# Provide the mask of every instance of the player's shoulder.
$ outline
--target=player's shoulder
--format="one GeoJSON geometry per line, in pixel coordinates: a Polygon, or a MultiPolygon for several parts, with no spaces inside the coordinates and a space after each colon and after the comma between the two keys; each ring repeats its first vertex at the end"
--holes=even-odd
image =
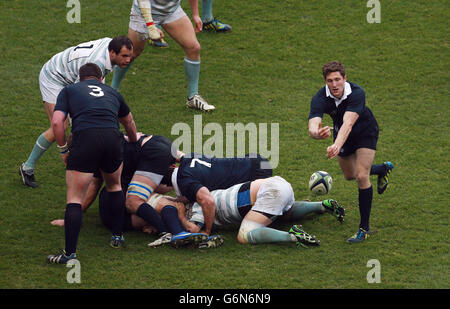
{"type": "Polygon", "coordinates": [[[364,95],[365,93],[364,89],[359,85],[355,83],[348,81],[346,82],[350,85],[352,92],[351,94],[356,95],[364,95]]]}
{"type": "Polygon", "coordinates": [[[324,86],[318,90],[314,96],[313,96],[311,101],[314,103],[323,102],[325,101],[327,97],[326,94],[326,87],[324,86]]]}

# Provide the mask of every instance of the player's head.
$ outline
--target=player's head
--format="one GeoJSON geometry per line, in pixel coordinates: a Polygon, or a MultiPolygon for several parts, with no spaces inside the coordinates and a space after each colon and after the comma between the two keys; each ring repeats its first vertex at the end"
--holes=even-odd
{"type": "Polygon", "coordinates": [[[119,36],[112,39],[108,46],[108,48],[110,55],[111,65],[117,65],[123,68],[127,66],[131,62],[133,51],[133,43],[128,37],[124,36],[119,36]]]}
{"type": "Polygon", "coordinates": [[[79,71],[79,75],[80,81],[83,81],[87,79],[91,79],[94,78],[100,81],[102,80],[102,72],[99,66],[93,63],[87,63],[80,67],[79,71]]]}
{"type": "Polygon", "coordinates": [[[343,64],[337,61],[333,61],[323,65],[322,70],[323,76],[328,87],[333,96],[339,98],[343,95],[345,87],[346,77],[345,68],[343,64]]]}

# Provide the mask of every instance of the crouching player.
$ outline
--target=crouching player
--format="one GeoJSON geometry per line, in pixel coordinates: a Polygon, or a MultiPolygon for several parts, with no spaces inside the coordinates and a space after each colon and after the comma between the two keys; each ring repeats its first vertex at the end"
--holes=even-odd
{"type": "MultiPolygon", "coordinates": [[[[289,220],[297,220],[310,213],[317,213],[330,212],[342,222],[346,211],[334,200],[326,200],[322,202],[295,202],[292,186],[286,180],[279,176],[261,179],[236,185],[224,190],[215,190],[211,192],[216,204],[214,227],[234,225],[240,226],[237,238],[238,242],[245,244],[277,243],[286,242],[294,242],[299,246],[317,246],[321,243],[316,237],[308,234],[298,225],[293,225],[288,232],[267,227],[279,217],[283,217],[289,220]]],[[[203,227],[204,219],[201,207],[198,203],[194,203],[187,213],[191,225],[184,228],[192,232],[197,232],[203,227]]]]}

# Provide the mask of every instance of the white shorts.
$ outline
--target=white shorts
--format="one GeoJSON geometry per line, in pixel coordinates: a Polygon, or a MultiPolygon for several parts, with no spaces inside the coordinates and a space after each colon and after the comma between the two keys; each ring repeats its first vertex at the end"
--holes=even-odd
{"type": "MultiPolygon", "coordinates": [[[[142,35],[147,39],[149,38],[148,28],[147,28],[145,19],[140,15],[132,11],[130,14],[129,28],[137,32],[142,35]]],[[[153,19],[155,25],[162,25],[170,23],[175,21],[185,16],[187,16],[183,9],[179,6],[172,14],[166,16],[162,15],[152,15],[153,19]]]]}
{"type": "Polygon", "coordinates": [[[45,75],[43,71],[43,69],[42,68],[39,77],[39,84],[43,102],[47,102],[52,104],[56,104],[57,98],[60,92],[64,87],[64,85],[48,80],[45,75]]]}
{"type": "Polygon", "coordinates": [[[279,216],[288,211],[292,206],[295,201],[294,194],[291,184],[281,177],[275,176],[267,179],[261,186],[258,191],[256,201],[251,210],[258,211],[277,216],[279,216]]]}

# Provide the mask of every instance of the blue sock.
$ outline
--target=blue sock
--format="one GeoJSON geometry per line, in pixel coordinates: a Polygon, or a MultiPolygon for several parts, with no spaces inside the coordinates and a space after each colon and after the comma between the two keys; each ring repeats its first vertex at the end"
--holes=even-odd
{"type": "Polygon", "coordinates": [[[122,68],[118,66],[115,67],[111,84],[111,87],[116,90],[119,90],[121,82],[131,65],[131,62],[129,65],[124,68],[122,68]]]}
{"type": "Polygon", "coordinates": [[[163,207],[162,211],[161,212],[161,216],[164,223],[168,229],[171,234],[175,235],[184,231],[179,220],[178,216],[178,212],[176,208],[176,207],[168,205],[168,206],[163,207]]]}
{"type": "Polygon", "coordinates": [[[288,232],[278,230],[266,227],[262,227],[253,230],[247,233],[247,239],[248,243],[255,244],[265,243],[282,242],[291,242],[296,241],[296,238],[291,236],[288,232]]]}
{"type": "Polygon", "coordinates": [[[136,214],[149,224],[156,228],[159,232],[159,233],[168,232],[168,230],[162,220],[160,216],[153,207],[146,203],[142,203],[139,207],[136,213],[136,214]]]}
{"type": "Polygon", "coordinates": [[[387,173],[387,169],[385,165],[384,164],[380,164],[378,165],[374,164],[371,166],[370,175],[378,175],[383,176],[387,173]]]}
{"type": "Polygon", "coordinates": [[[123,226],[125,202],[125,197],[121,189],[120,191],[111,192],[107,192],[106,197],[107,195],[107,204],[110,210],[112,220],[111,221],[112,226],[111,227],[111,231],[113,235],[117,236],[121,236],[123,233],[123,226]]]}
{"type": "Polygon", "coordinates": [[[184,60],[184,67],[187,80],[188,84],[188,99],[192,98],[195,94],[198,94],[198,85],[200,70],[200,60],[191,60],[185,57],[184,60]]]}
{"type": "Polygon", "coordinates": [[[201,18],[204,23],[206,22],[210,22],[213,18],[213,14],[212,10],[213,0],[202,0],[202,16],[201,18]]]}
{"type": "Polygon", "coordinates": [[[64,226],[65,230],[65,251],[67,256],[71,255],[72,253],[76,253],[77,243],[79,234],[81,229],[82,221],[82,215],[81,204],[71,203],[66,205],[64,226]]]}
{"type": "Polygon", "coordinates": [[[358,196],[359,201],[360,221],[360,225],[359,227],[367,231],[369,231],[369,222],[371,210],[372,201],[373,195],[373,190],[371,185],[369,188],[365,189],[359,189],[359,198],[358,196]]]}
{"type": "Polygon", "coordinates": [[[32,151],[24,165],[25,165],[25,169],[34,169],[35,166],[37,162],[47,149],[49,149],[53,142],[48,141],[45,137],[43,133],[37,138],[37,139],[32,151]]]}

